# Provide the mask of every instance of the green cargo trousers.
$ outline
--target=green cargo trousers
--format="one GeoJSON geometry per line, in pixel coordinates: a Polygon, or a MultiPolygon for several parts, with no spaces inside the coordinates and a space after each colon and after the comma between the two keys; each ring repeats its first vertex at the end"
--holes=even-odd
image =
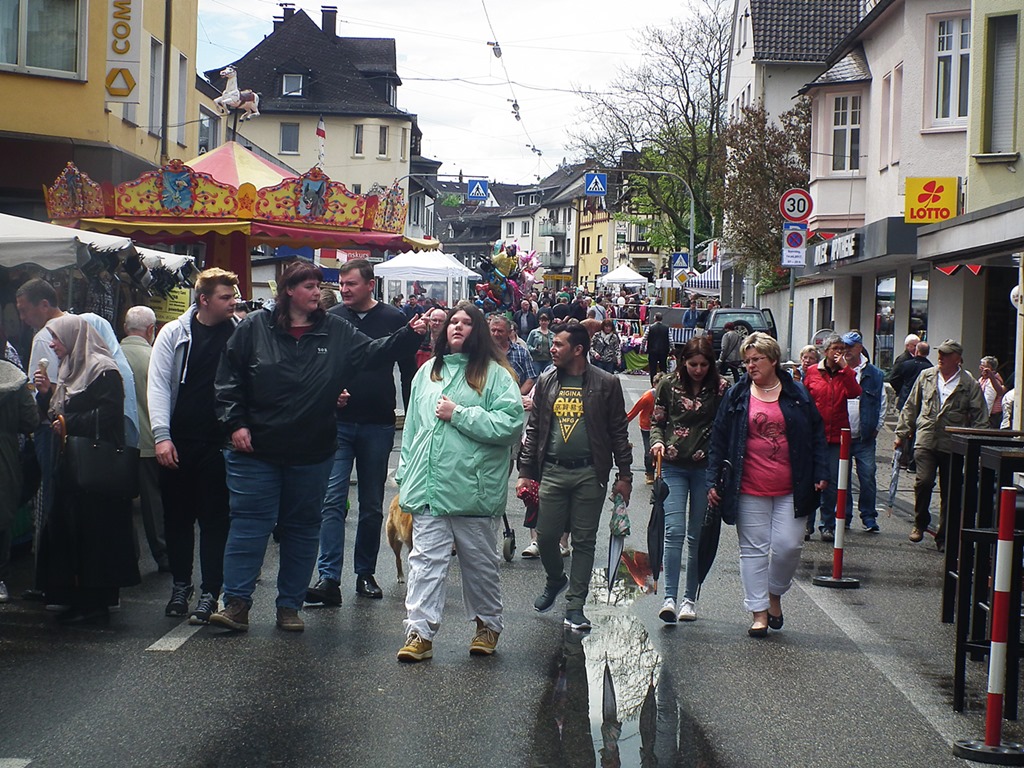
{"type": "Polygon", "coordinates": [[[541,560],[546,572],[548,585],[560,583],[564,573],[563,559],[560,552],[559,542],[568,521],[571,534],[572,553],[566,604],[567,610],[582,609],[587,597],[594,561],[597,532],[607,490],[607,479],[602,481],[597,477],[593,466],[569,469],[546,462],[539,488],[539,511],[536,531],[541,560]]]}

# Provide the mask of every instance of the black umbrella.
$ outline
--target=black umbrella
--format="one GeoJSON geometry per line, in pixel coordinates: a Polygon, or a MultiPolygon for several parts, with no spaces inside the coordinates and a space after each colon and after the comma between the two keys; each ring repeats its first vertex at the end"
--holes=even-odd
{"type": "Polygon", "coordinates": [[[888,496],[888,515],[891,517],[898,489],[901,465],[902,461],[902,449],[897,447],[894,451],[891,468],[891,473],[888,496]]]}
{"type": "MultiPolygon", "coordinates": [[[[698,582],[702,585],[711,568],[717,554],[720,540],[721,526],[721,515],[719,506],[709,506],[705,515],[698,543],[697,562],[698,582]]],[[[715,487],[720,499],[731,478],[732,465],[730,461],[724,460],[720,469],[715,487]]]]}
{"type": "Polygon", "coordinates": [[[669,494],[669,489],[662,476],[661,467],[661,456],[657,456],[657,472],[651,495],[652,510],[647,532],[647,538],[649,561],[652,572],[652,579],[656,583],[661,572],[664,553],[664,535],[665,531],[664,514],[664,502],[669,494]]]}

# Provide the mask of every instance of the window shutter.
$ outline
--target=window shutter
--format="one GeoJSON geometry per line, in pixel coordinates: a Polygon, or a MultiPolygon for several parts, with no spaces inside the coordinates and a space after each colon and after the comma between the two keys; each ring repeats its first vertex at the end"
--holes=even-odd
{"type": "Polygon", "coordinates": [[[992,77],[989,92],[993,96],[992,100],[989,136],[989,152],[1010,152],[1014,151],[1013,142],[1014,116],[1016,108],[1016,89],[1015,85],[1017,42],[1018,33],[1016,16],[1006,16],[990,19],[990,42],[992,54],[992,77]]]}

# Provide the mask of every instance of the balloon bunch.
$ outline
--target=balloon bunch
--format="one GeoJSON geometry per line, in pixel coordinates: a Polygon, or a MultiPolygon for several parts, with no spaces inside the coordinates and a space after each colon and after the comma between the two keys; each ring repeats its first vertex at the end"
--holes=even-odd
{"type": "Polygon", "coordinates": [[[536,251],[525,252],[520,249],[517,241],[507,245],[500,241],[496,241],[492,257],[481,258],[478,270],[484,280],[476,286],[477,296],[476,305],[486,312],[516,310],[523,296],[531,290],[533,283],[537,281],[537,273],[540,263],[536,251]]]}

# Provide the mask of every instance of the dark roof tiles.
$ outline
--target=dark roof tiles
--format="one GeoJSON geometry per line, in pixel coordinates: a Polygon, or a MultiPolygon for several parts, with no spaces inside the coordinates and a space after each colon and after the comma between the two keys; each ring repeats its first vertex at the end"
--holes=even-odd
{"type": "Polygon", "coordinates": [[[823,63],[836,45],[855,27],[859,18],[861,0],[750,0],[751,25],[754,47],[753,60],[761,61],[823,63]]]}

